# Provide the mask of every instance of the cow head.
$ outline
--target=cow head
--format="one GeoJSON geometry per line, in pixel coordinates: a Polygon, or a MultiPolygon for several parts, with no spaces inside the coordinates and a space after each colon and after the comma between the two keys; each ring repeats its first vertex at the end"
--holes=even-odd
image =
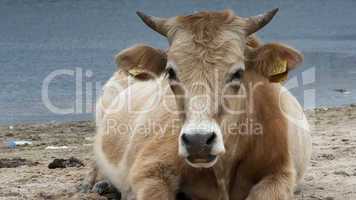
{"type": "MultiPolygon", "coordinates": [[[[179,155],[185,158],[186,162],[194,167],[212,167],[220,156],[224,154],[225,150],[221,120],[222,116],[227,114],[224,105],[226,101],[224,94],[238,94],[247,65],[255,67],[256,71],[273,81],[279,79],[274,79],[269,72],[276,70],[263,70],[270,62],[273,69],[273,62],[284,63],[289,69],[301,61],[301,57],[298,52],[288,47],[278,44],[267,44],[260,47],[256,46],[249,53],[247,62],[246,51],[254,45],[247,46],[249,36],[268,24],[279,9],[275,9],[264,14],[252,17],[244,18],[237,16],[230,10],[219,12],[201,12],[186,16],[179,16],[165,19],[146,15],[137,11],[140,18],[151,28],[167,38],[170,44],[169,50],[165,53],[156,49],[141,46],[136,48],[146,51],[147,59],[142,59],[141,55],[139,61],[147,61],[141,66],[152,74],[159,75],[164,72],[176,99],[177,104],[182,113],[183,126],[179,138],[179,155]]],[[[129,56],[124,57],[127,53],[121,55],[121,62],[136,60],[129,56]]],[[[226,103],[238,107],[239,102],[226,103]]],[[[135,49],[131,49],[131,54],[135,49]]]]}

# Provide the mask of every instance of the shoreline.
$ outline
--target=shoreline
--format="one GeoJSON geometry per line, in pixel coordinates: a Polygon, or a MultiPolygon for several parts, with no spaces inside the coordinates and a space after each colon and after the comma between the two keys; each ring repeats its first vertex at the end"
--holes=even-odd
{"type": "MultiPolygon", "coordinates": [[[[17,126],[22,125],[22,126],[27,125],[29,126],[34,125],[38,125],[51,124],[55,125],[66,124],[78,123],[79,124],[83,123],[94,122],[95,119],[94,118],[92,119],[83,119],[64,121],[60,121],[52,120],[47,122],[45,121],[38,121],[18,123],[19,122],[11,123],[0,123],[0,128],[13,126],[17,126]]],[[[308,116],[308,113],[323,111],[325,111],[331,109],[340,109],[348,107],[356,107],[356,103],[352,103],[350,104],[335,106],[322,106],[314,108],[310,108],[304,109],[304,111],[308,116]]]]}
{"type": "MultiPolygon", "coordinates": [[[[75,122],[36,123],[8,125],[0,125],[0,141],[11,139],[31,141],[32,145],[19,146],[14,149],[0,149],[0,163],[6,159],[21,158],[27,162],[17,163],[9,168],[1,168],[0,179],[0,199],[81,199],[107,199],[94,193],[87,194],[77,193],[77,188],[87,172],[92,158],[92,138],[95,133],[95,125],[93,121],[79,121],[75,122]],[[49,169],[48,165],[55,159],[67,159],[71,157],[77,158],[86,166],[78,167],[71,167],[60,169],[49,169]],[[46,148],[50,146],[63,148],[57,149],[46,148]],[[16,166],[16,164],[22,164],[21,166],[16,166]]],[[[306,114],[312,130],[313,146],[313,154],[311,163],[302,183],[296,193],[296,200],[309,199],[356,199],[356,103],[351,105],[339,107],[308,109],[306,114]]]]}

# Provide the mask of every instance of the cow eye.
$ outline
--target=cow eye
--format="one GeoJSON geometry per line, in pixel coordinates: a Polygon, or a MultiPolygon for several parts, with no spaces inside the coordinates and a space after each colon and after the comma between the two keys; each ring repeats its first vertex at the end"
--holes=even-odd
{"type": "Polygon", "coordinates": [[[177,80],[176,72],[171,68],[167,68],[166,73],[166,74],[168,78],[168,79],[173,80],[177,80]]]}
{"type": "Polygon", "coordinates": [[[244,70],[240,69],[238,70],[232,74],[229,81],[241,80],[240,79],[242,78],[244,70]]]}
{"type": "Polygon", "coordinates": [[[238,70],[232,75],[232,79],[241,79],[243,74],[243,70],[241,69],[238,70]]]}

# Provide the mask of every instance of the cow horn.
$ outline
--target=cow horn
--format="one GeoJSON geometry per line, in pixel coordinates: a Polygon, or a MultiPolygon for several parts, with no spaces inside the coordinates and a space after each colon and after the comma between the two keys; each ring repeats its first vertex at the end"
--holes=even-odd
{"type": "Polygon", "coordinates": [[[245,32],[246,30],[246,35],[248,36],[256,32],[260,29],[262,28],[269,23],[279,10],[280,9],[276,8],[272,10],[263,14],[262,14],[255,16],[249,17],[245,19],[247,24],[246,25],[245,32]]]}
{"type": "Polygon", "coordinates": [[[143,13],[144,12],[137,11],[136,14],[141,18],[144,23],[152,29],[164,36],[167,37],[168,32],[170,28],[170,27],[167,23],[168,19],[151,16],[149,16],[143,13]]]}

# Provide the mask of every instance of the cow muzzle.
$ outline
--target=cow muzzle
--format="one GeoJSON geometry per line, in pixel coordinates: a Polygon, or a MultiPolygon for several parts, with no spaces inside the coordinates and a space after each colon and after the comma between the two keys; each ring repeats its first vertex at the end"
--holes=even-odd
{"type": "Polygon", "coordinates": [[[221,133],[218,131],[214,131],[210,129],[209,130],[193,129],[184,129],[183,127],[180,137],[179,152],[180,156],[184,157],[186,162],[190,165],[194,167],[201,168],[208,168],[213,166],[217,161],[219,156],[226,152],[225,151],[221,133]]]}

